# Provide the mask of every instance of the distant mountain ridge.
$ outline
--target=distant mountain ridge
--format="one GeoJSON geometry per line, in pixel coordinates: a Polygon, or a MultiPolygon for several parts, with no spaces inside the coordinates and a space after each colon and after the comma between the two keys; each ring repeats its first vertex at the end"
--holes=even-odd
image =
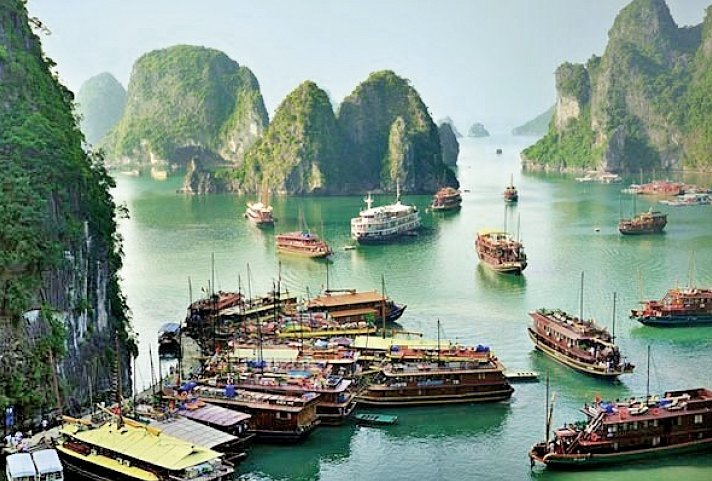
{"type": "Polygon", "coordinates": [[[76,97],[78,111],[80,115],[80,126],[88,144],[97,145],[122,117],[127,98],[127,92],[111,73],[105,72],[92,77],[84,82],[80,88],[76,97]]]}
{"type": "Polygon", "coordinates": [[[618,14],[610,31],[608,44],[602,57],[592,56],[585,65],[564,63],[556,71],[557,102],[554,117],[547,133],[539,142],[523,151],[522,157],[524,168],[569,171],[594,169],[621,172],[657,169],[685,169],[712,170],[712,69],[712,7],[707,7],[705,19],[701,25],[680,28],[676,25],[664,0],[634,0],[618,14]]]}
{"type": "Polygon", "coordinates": [[[555,113],[556,109],[556,105],[554,105],[533,119],[513,129],[511,133],[516,136],[542,136],[546,134],[548,130],[549,124],[555,113]]]}

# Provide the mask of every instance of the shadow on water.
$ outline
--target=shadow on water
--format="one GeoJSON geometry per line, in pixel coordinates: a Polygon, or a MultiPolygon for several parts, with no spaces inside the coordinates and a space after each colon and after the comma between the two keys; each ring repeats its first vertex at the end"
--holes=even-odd
{"type": "Polygon", "coordinates": [[[359,408],[360,412],[374,412],[397,416],[398,420],[396,424],[390,426],[374,428],[360,427],[358,429],[382,429],[387,437],[396,438],[402,441],[409,439],[420,440],[427,438],[464,438],[476,443],[477,437],[491,434],[501,431],[507,417],[511,411],[510,401],[483,404],[475,403],[459,405],[418,407],[398,409],[394,408],[375,408],[363,409],[359,408]]]}
{"type": "Polygon", "coordinates": [[[631,396],[631,391],[625,383],[625,375],[618,379],[604,379],[580,373],[551,359],[543,353],[532,348],[530,355],[530,363],[533,369],[539,372],[541,384],[545,383],[547,373],[549,374],[551,390],[561,393],[566,393],[566,397],[576,403],[594,402],[597,395],[606,400],[611,400],[627,398],[631,396]]]}
{"type": "Polygon", "coordinates": [[[526,290],[527,280],[525,275],[515,275],[498,273],[488,268],[479,262],[475,270],[475,276],[477,284],[489,289],[499,292],[521,293],[526,290]]]}
{"type": "Polygon", "coordinates": [[[593,467],[586,470],[584,475],[579,471],[547,469],[537,467],[532,471],[531,479],[545,481],[551,480],[562,481],[586,479],[586,481],[608,481],[613,478],[629,481],[666,481],[670,480],[709,481],[709,470],[712,466],[712,457],[709,450],[681,455],[677,454],[670,456],[660,456],[656,458],[644,459],[633,461],[626,461],[624,465],[593,467]]]}
{"type": "Polygon", "coordinates": [[[279,480],[286,479],[296,481],[307,481],[319,478],[320,466],[322,462],[336,462],[348,458],[351,454],[350,448],[353,435],[357,428],[353,423],[338,427],[319,427],[302,443],[287,446],[279,445],[255,445],[250,449],[247,459],[237,468],[241,472],[252,472],[249,477],[240,477],[236,479],[252,480],[263,479],[279,480]]]}

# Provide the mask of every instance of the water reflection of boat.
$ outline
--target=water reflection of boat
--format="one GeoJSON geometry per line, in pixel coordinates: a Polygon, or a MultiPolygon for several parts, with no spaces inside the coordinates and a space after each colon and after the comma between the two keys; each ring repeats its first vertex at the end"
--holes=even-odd
{"type": "MultiPolygon", "coordinates": [[[[399,439],[448,438],[451,442],[458,438],[465,439],[469,442],[476,443],[478,439],[484,440],[484,436],[489,436],[493,433],[501,430],[511,410],[510,403],[501,403],[466,405],[451,405],[446,409],[431,406],[423,407],[415,407],[405,410],[386,410],[379,408],[378,413],[397,415],[399,422],[382,431],[387,436],[399,439]]],[[[367,409],[360,412],[369,412],[367,409]]]]}
{"type": "Polygon", "coordinates": [[[347,459],[351,454],[354,434],[357,429],[355,425],[348,423],[337,429],[316,429],[310,437],[300,444],[290,445],[288,456],[290,460],[298,460],[298,462],[285,462],[285,455],[284,450],[258,445],[251,447],[250,455],[241,465],[241,471],[248,473],[260,473],[259,478],[279,480],[285,479],[302,480],[315,480],[320,478],[320,468],[325,461],[336,462],[347,459]]]}

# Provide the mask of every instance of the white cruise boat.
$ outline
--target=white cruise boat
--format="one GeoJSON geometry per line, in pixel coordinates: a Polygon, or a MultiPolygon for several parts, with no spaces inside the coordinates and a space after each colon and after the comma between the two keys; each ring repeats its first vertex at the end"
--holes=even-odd
{"type": "Polygon", "coordinates": [[[421,225],[419,213],[416,206],[404,205],[400,202],[400,190],[397,189],[396,203],[377,207],[372,207],[373,200],[370,194],[365,200],[367,208],[359,213],[359,217],[351,219],[351,234],[353,239],[363,244],[385,242],[397,237],[414,233],[421,225]]]}

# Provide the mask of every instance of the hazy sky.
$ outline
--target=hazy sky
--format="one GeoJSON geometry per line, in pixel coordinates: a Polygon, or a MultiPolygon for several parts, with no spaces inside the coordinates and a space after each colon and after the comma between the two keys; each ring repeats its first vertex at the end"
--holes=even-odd
{"type": "MultiPolygon", "coordinates": [[[[446,115],[452,117],[460,130],[465,132],[473,122],[481,121],[493,132],[505,132],[546,110],[555,100],[553,72],[562,61],[583,62],[593,54],[601,54],[606,44],[608,31],[618,11],[629,2],[625,0],[200,0],[29,0],[30,13],[44,21],[52,33],[41,37],[47,54],[58,64],[59,77],[75,92],[86,79],[106,70],[127,87],[133,62],[144,52],[177,44],[197,44],[222,50],[237,62],[250,68],[258,78],[270,118],[283,98],[302,81],[312,79],[338,103],[374,70],[389,69],[412,81],[436,120],[446,115]]],[[[700,23],[711,0],[667,0],[678,26],[700,23]]]]}

